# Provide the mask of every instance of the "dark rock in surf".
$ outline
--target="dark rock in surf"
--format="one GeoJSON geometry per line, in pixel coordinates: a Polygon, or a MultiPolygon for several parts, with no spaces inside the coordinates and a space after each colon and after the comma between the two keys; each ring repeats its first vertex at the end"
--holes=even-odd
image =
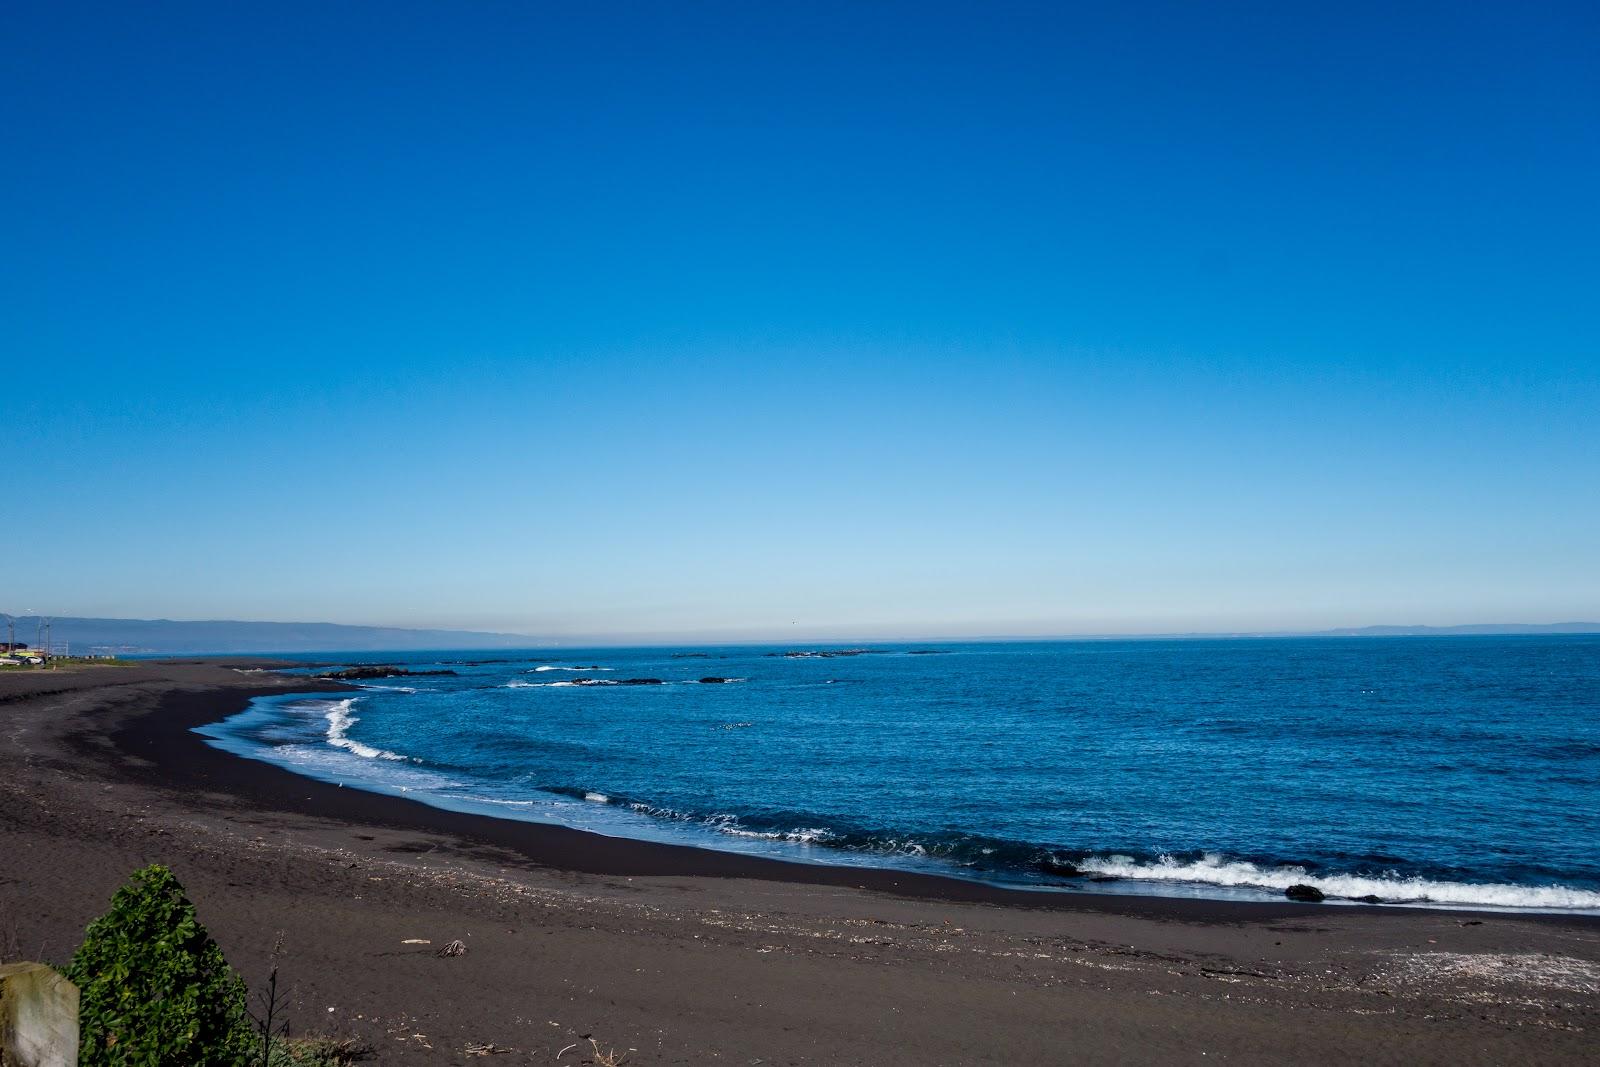
{"type": "Polygon", "coordinates": [[[617,681],[613,684],[622,685],[660,685],[664,684],[663,680],[654,678],[632,678],[617,681]]]}
{"type": "Polygon", "coordinates": [[[1051,856],[1040,859],[1035,865],[1039,871],[1059,877],[1083,877],[1089,874],[1074,863],[1051,856]]]}
{"type": "Polygon", "coordinates": [[[1313,886],[1305,884],[1296,884],[1287,888],[1284,895],[1290,900],[1301,902],[1320,902],[1325,900],[1325,893],[1313,886]]]}
{"type": "Polygon", "coordinates": [[[698,680],[702,684],[719,684],[731,682],[732,679],[718,676],[707,676],[698,680]]]}
{"type": "Polygon", "coordinates": [[[404,677],[442,676],[455,676],[457,672],[448,669],[434,670],[411,670],[390,665],[352,667],[323,673],[317,677],[333,680],[355,681],[404,677]]]}
{"type": "Polygon", "coordinates": [[[1355,899],[1359,902],[1367,904],[1380,904],[1384,903],[1384,899],[1376,895],[1369,894],[1355,899]]]}

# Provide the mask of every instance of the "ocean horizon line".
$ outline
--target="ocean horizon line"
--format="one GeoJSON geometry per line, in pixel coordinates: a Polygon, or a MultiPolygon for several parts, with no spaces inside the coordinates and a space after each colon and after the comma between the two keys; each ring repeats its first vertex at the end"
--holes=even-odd
{"type": "Polygon", "coordinates": [[[701,632],[612,635],[585,633],[563,636],[427,627],[374,626],[345,623],[212,619],[202,620],[132,619],[0,613],[0,617],[10,621],[18,638],[34,638],[43,623],[51,650],[75,646],[84,652],[109,651],[138,656],[181,655],[247,655],[584,648],[815,647],[839,645],[977,644],[1179,640],[1184,641],[1340,638],[1577,635],[1600,634],[1600,621],[1574,620],[1540,623],[1506,622],[1439,625],[1421,623],[1377,624],[1316,629],[1279,629],[973,633],[948,632],[863,634],[858,632],[728,635],[701,632]]]}

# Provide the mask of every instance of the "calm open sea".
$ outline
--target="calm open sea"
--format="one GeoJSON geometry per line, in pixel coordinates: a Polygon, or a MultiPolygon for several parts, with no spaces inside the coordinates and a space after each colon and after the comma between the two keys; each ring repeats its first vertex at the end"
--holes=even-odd
{"type": "Polygon", "coordinates": [[[1334,897],[1468,906],[1600,910],[1600,636],[1178,640],[879,646],[864,654],[792,656],[777,648],[619,649],[314,657],[457,672],[368,682],[360,694],[274,697],[201,732],[225,749],[344,785],[406,795],[441,807],[806,861],[905,867],[1047,888],[1281,898],[1287,885],[1308,882],[1334,897]]]}

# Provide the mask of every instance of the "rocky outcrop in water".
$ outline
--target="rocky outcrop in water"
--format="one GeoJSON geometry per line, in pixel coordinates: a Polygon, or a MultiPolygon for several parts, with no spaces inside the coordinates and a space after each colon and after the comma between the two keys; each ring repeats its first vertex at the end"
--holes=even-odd
{"type": "Polygon", "coordinates": [[[580,678],[570,680],[566,685],[587,687],[594,686],[623,686],[660,685],[664,684],[663,680],[654,678],[635,678],[615,680],[607,679],[580,678]]]}
{"type": "Polygon", "coordinates": [[[732,682],[733,679],[717,676],[707,676],[698,680],[702,684],[720,684],[732,682]]]}
{"type": "Polygon", "coordinates": [[[1325,894],[1319,889],[1313,886],[1305,884],[1295,884],[1287,888],[1284,894],[1289,900],[1303,902],[1320,902],[1325,900],[1325,894]]]}
{"type": "Polygon", "coordinates": [[[776,657],[797,659],[814,658],[826,659],[844,657],[850,657],[878,653],[879,650],[860,648],[855,649],[825,650],[797,650],[767,653],[768,658],[776,657]]]}
{"type": "Polygon", "coordinates": [[[347,681],[356,681],[405,677],[442,676],[455,676],[457,672],[449,669],[427,670],[412,670],[391,665],[372,665],[351,667],[323,673],[317,676],[325,679],[347,681]]]}

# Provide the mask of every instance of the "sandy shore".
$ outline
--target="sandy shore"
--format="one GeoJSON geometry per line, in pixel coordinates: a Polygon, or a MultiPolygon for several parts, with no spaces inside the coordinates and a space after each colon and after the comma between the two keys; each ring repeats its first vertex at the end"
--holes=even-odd
{"type": "Polygon", "coordinates": [[[487,1062],[583,1063],[588,1035],[639,1064],[896,1064],[1190,1062],[1578,1063],[1600,1058],[1600,922],[1585,918],[1075,895],[1043,897],[940,878],[784,863],[439,811],[419,804],[314,782],[206,747],[188,728],[237,711],[256,693],[307,690],[306,680],[232,670],[225,662],[0,674],[0,957],[65,961],[127,873],[151,861],[172,866],[235,967],[259,986],[277,941],[295,1030],[361,1038],[381,1063],[479,1063],[469,1044],[512,1050],[487,1062]],[[465,956],[441,959],[434,950],[457,938],[469,947],[465,956]]]}

